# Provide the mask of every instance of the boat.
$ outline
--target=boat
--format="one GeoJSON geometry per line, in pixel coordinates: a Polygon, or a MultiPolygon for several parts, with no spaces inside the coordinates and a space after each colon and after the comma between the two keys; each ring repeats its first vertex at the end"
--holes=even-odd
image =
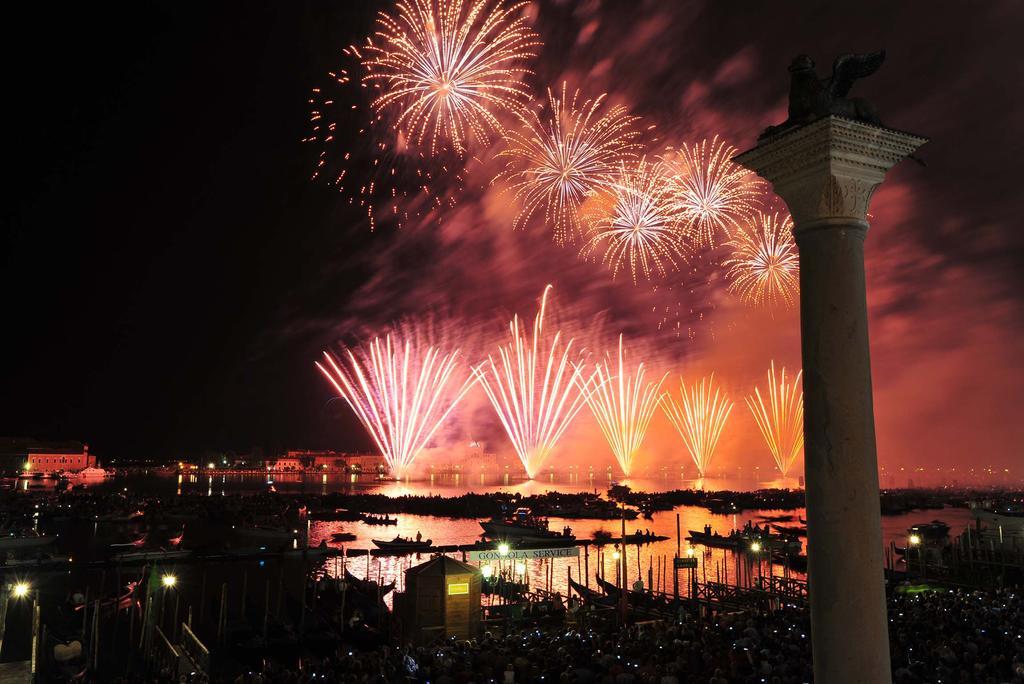
{"type": "Polygon", "coordinates": [[[773,563],[779,565],[787,566],[792,570],[799,572],[807,572],[807,556],[804,554],[788,554],[777,551],[773,551],[771,557],[773,563]]]}
{"type": "Polygon", "coordinates": [[[506,518],[497,517],[479,523],[484,531],[484,537],[530,541],[569,540],[576,540],[567,527],[560,533],[548,530],[548,519],[534,516],[530,508],[520,507],[511,516],[506,518]]]}
{"type": "Polygon", "coordinates": [[[361,519],[365,524],[374,525],[397,525],[397,518],[391,518],[386,514],[383,516],[367,514],[363,514],[361,519]]]}
{"type": "Polygon", "coordinates": [[[112,474],[102,468],[90,466],[79,471],[65,472],[64,477],[71,479],[88,479],[93,480],[106,478],[112,474]]]}
{"type": "Polygon", "coordinates": [[[9,557],[4,560],[2,564],[3,567],[48,566],[63,565],[70,562],[71,558],[65,555],[59,555],[47,552],[41,552],[31,555],[23,555],[20,557],[9,557]]]}
{"type": "Polygon", "coordinates": [[[352,574],[346,569],[344,572],[344,578],[349,589],[365,595],[371,595],[376,596],[379,589],[380,597],[384,597],[394,589],[395,585],[394,581],[388,584],[379,587],[378,583],[374,581],[361,579],[352,574]]]}
{"type": "Polygon", "coordinates": [[[987,536],[1024,539],[1024,510],[1016,505],[995,505],[983,506],[975,504],[971,508],[972,515],[983,528],[983,533],[987,536]]]}
{"type": "Polygon", "coordinates": [[[636,545],[665,541],[670,537],[660,535],[639,533],[628,534],[624,537],[614,537],[609,533],[603,531],[599,531],[594,534],[592,541],[596,545],[603,545],[613,543],[637,544],[636,545]],[[604,532],[604,534],[599,534],[599,532],[604,532]]]}
{"type": "Polygon", "coordinates": [[[112,555],[112,560],[119,562],[124,562],[168,560],[173,560],[185,558],[191,555],[191,550],[167,550],[159,549],[153,550],[129,551],[112,555]]]}
{"type": "Polygon", "coordinates": [[[336,532],[331,535],[332,541],[337,542],[354,541],[358,538],[354,533],[348,532],[336,532]]]}
{"type": "Polygon", "coordinates": [[[806,527],[792,526],[785,526],[776,524],[772,524],[771,527],[779,534],[787,536],[807,537],[807,531],[806,527]]]}
{"type": "Polygon", "coordinates": [[[739,551],[752,551],[755,543],[760,545],[761,549],[769,549],[789,553],[797,553],[801,551],[802,545],[799,539],[779,535],[738,532],[734,530],[728,535],[724,536],[715,532],[711,533],[690,530],[687,540],[693,543],[711,547],[732,549],[739,551]]]}
{"type": "Polygon", "coordinates": [[[769,522],[791,522],[794,516],[790,514],[781,514],[777,515],[764,515],[758,516],[758,519],[769,522]]]}
{"type": "Polygon", "coordinates": [[[11,532],[0,537],[0,551],[13,550],[40,547],[51,544],[56,540],[56,536],[40,535],[30,530],[26,531],[11,532]]]}
{"type": "Polygon", "coordinates": [[[398,536],[391,540],[371,540],[373,544],[383,551],[396,552],[418,552],[427,550],[432,547],[432,540],[415,540],[398,536]]]}
{"type": "Polygon", "coordinates": [[[908,528],[908,538],[912,545],[922,545],[928,547],[943,547],[949,545],[949,534],[950,526],[942,521],[934,520],[932,522],[914,525],[908,528]]]}

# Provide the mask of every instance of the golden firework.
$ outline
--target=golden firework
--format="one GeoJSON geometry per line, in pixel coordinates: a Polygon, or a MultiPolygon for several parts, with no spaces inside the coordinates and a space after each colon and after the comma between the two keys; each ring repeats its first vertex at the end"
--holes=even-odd
{"type": "Polygon", "coordinates": [[[581,100],[578,89],[568,98],[566,85],[563,81],[561,96],[556,96],[549,88],[547,112],[531,108],[522,117],[522,130],[507,130],[507,148],[498,154],[509,159],[501,176],[508,179],[515,196],[523,205],[514,222],[514,228],[521,227],[543,208],[544,222],[551,226],[557,243],[570,242],[580,235],[578,210],[585,197],[599,186],[612,182],[619,164],[635,157],[640,146],[636,141],[640,133],[633,126],[639,120],[620,105],[604,107],[605,93],[594,99],[581,100]]]}
{"type": "Polygon", "coordinates": [[[729,282],[728,290],[739,295],[747,304],[771,307],[781,306],[788,307],[793,306],[799,291],[799,258],[792,234],[793,223],[788,215],[780,219],[778,214],[761,213],[757,217],[753,225],[738,230],[728,244],[732,247],[732,255],[723,262],[729,282]]]}
{"type": "Polygon", "coordinates": [[[445,353],[436,347],[423,344],[419,335],[407,335],[403,341],[396,332],[394,341],[392,334],[375,338],[360,350],[344,349],[340,359],[324,351],[324,362],[315,365],[352,409],[382,453],[393,475],[400,479],[406,476],[412,463],[474,382],[472,376],[463,372],[456,351],[445,353]]]}
{"type": "Polygon", "coordinates": [[[681,401],[677,402],[671,394],[665,393],[661,399],[661,406],[681,437],[696,465],[700,477],[704,477],[708,471],[720,437],[733,406],[733,402],[718,388],[714,388],[714,374],[688,387],[681,379],[680,384],[681,401]]]}
{"type": "Polygon", "coordinates": [[[389,108],[397,110],[395,125],[417,145],[429,137],[431,152],[448,143],[458,153],[463,153],[471,136],[486,144],[492,133],[504,130],[497,114],[504,112],[519,112],[531,96],[522,79],[529,71],[524,62],[534,56],[540,41],[521,14],[527,3],[501,0],[399,0],[396,15],[380,13],[374,37],[364,49],[367,74],[363,80],[380,90],[372,105],[379,111],[389,108]]]}
{"type": "Polygon", "coordinates": [[[611,268],[614,278],[627,264],[635,284],[641,276],[650,279],[656,272],[663,277],[678,267],[679,261],[688,259],[688,252],[680,230],[681,215],[662,163],[649,163],[642,157],[635,165],[620,164],[619,173],[614,182],[597,190],[584,208],[584,217],[587,224],[588,238],[580,252],[581,258],[589,258],[603,248],[602,261],[611,268]]]}
{"type": "Polygon", "coordinates": [[[634,458],[642,443],[652,417],[658,405],[660,388],[665,376],[656,382],[645,382],[646,368],[642,362],[630,373],[624,362],[623,338],[620,334],[618,350],[617,371],[607,360],[597,365],[593,391],[588,393],[588,403],[624,474],[630,477],[634,458]]]}
{"type": "Polygon", "coordinates": [[[671,162],[675,172],[672,177],[678,203],[689,236],[698,246],[715,247],[718,233],[730,235],[734,229],[748,222],[758,207],[760,184],[756,176],[731,161],[737,150],[715,136],[711,141],[706,139],[695,145],[683,145],[671,162]]]}
{"type": "Polygon", "coordinates": [[[472,369],[478,379],[508,435],[529,478],[534,477],[573,419],[586,403],[590,384],[583,376],[583,366],[574,350],[572,338],[563,343],[562,331],[556,331],[554,335],[545,335],[544,324],[548,295],[553,288],[549,284],[544,291],[531,335],[526,331],[517,314],[510,323],[511,341],[499,347],[497,359],[489,355],[487,361],[472,369]]]}
{"type": "Polygon", "coordinates": [[[782,476],[786,477],[803,448],[803,394],[800,386],[802,371],[797,373],[793,379],[787,382],[786,369],[782,367],[780,376],[776,376],[774,360],[768,373],[768,389],[766,397],[761,394],[759,388],[755,387],[754,394],[746,398],[746,402],[754,417],[776,464],[782,476]]]}

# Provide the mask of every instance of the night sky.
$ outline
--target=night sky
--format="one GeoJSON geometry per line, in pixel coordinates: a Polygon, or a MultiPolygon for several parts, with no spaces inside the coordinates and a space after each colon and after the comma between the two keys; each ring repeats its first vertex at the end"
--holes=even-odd
{"type": "MultiPolygon", "coordinates": [[[[312,367],[321,348],[404,316],[443,311],[470,322],[489,351],[511,312],[530,314],[544,284],[552,279],[567,315],[589,322],[595,317],[656,349],[667,370],[717,370],[738,401],[774,359],[794,367],[800,360],[795,313],[760,315],[730,300],[713,273],[655,294],[553,245],[541,225],[512,233],[509,207],[485,178],[495,149],[478,148],[461,181],[441,171],[433,188],[453,206],[398,228],[384,220],[370,233],[365,211],[327,184],[309,180],[318,150],[301,140],[309,134],[309,96],[344,59],[340,50],[371,33],[375,14],[390,2],[305,2],[196,5],[159,3],[40,6],[8,19],[4,46],[7,180],[0,233],[4,354],[0,385],[0,435],[84,440],[102,457],[177,458],[214,450],[369,447],[368,440],[312,367]]],[[[784,118],[788,62],[800,51],[813,55],[824,77],[837,53],[887,49],[887,61],[878,74],[858,84],[855,93],[872,101],[887,125],[928,136],[923,167],[908,161],[892,172],[873,202],[867,261],[880,462],[891,465],[1018,464],[1022,439],[1024,241],[1017,161],[1021,157],[1024,66],[1011,33],[1024,23],[1024,7],[1012,4],[871,3],[751,7],[731,3],[538,2],[529,12],[544,42],[530,81],[538,97],[564,80],[626,105],[651,126],[650,148],[720,135],[741,150],[752,146],[761,129],[784,118]]],[[[747,414],[723,442],[723,459],[739,460],[754,447],[747,414]]],[[[490,430],[477,404],[471,401],[448,434],[454,439],[490,430]]],[[[670,457],[671,428],[658,424],[651,453],[670,457]]],[[[581,425],[572,439],[593,440],[594,426],[581,425]]],[[[344,131],[341,145],[366,144],[354,131],[344,131]]]]}

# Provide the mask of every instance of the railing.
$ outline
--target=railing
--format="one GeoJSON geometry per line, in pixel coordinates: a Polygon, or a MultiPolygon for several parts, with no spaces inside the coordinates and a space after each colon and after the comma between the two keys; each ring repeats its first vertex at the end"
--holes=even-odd
{"type": "Polygon", "coordinates": [[[199,670],[205,675],[209,675],[210,671],[210,655],[209,651],[192,631],[187,623],[182,623],[181,634],[181,649],[192,661],[199,670]]]}
{"type": "Polygon", "coordinates": [[[806,580],[774,576],[767,577],[763,576],[755,578],[754,589],[764,592],[774,598],[804,604],[808,598],[808,586],[806,580]]]}
{"type": "Polygon", "coordinates": [[[173,681],[177,679],[180,660],[179,652],[166,636],[159,626],[154,626],[155,639],[149,657],[150,662],[154,667],[159,676],[168,678],[173,681]]]}

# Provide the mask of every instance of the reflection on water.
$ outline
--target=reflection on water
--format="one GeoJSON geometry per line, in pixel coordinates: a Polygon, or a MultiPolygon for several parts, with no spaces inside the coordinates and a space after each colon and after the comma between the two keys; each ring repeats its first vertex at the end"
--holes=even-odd
{"type": "MultiPolygon", "coordinates": [[[[391,496],[418,495],[456,496],[466,492],[517,492],[527,496],[554,490],[562,492],[605,492],[614,480],[605,472],[549,471],[534,480],[517,479],[506,473],[489,472],[437,474],[422,480],[384,481],[372,476],[329,474],[194,474],[168,477],[130,476],[105,481],[96,488],[158,494],[202,494],[212,496],[272,490],[284,493],[327,494],[333,492],[377,492],[391,496]]],[[[467,545],[479,539],[482,531],[478,520],[399,514],[397,526],[374,526],[359,522],[312,522],[308,542],[313,547],[324,541],[334,548],[346,548],[348,570],[360,577],[381,578],[386,582],[396,580],[401,590],[405,570],[426,560],[430,556],[380,557],[367,555],[374,539],[421,536],[437,545],[467,545]],[[343,531],[354,534],[357,540],[343,544],[331,542],[331,534],[343,531]]],[[[646,587],[652,580],[656,589],[672,592],[672,557],[686,551],[688,530],[702,530],[705,525],[724,535],[748,522],[765,526],[764,515],[793,515],[792,521],[780,523],[793,526],[805,511],[749,511],[735,515],[714,514],[701,507],[684,506],[671,511],[655,512],[651,520],[640,519],[626,522],[626,532],[649,531],[669,540],[625,548],[627,584],[641,577],[646,587]]],[[[578,580],[583,576],[591,587],[600,574],[615,582],[616,565],[612,545],[602,548],[592,545],[581,548],[580,558],[529,561],[522,566],[524,577],[533,587],[544,586],[550,576],[551,588],[565,594],[569,575],[578,580]]],[[[697,580],[729,582],[769,574],[784,575],[789,569],[769,562],[765,554],[755,555],[696,546],[697,580]]],[[[617,481],[639,491],[665,491],[674,489],[749,490],[764,488],[796,488],[796,479],[761,481],[748,471],[749,477],[710,477],[695,481],[667,471],[654,476],[631,478],[617,481]]],[[[891,541],[903,546],[908,526],[939,517],[958,533],[969,520],[968,511],[959,508],[940,511],[923,511],[883,518],[883,535],[886,545],[891,541]]],[[[619,537],[621,521],[550,519],[551,529],[569,526],[580,541],[591,539],[601,530],[619,537]]],[[[326,562],[327,573],[341,573],[341,559],[326,562]]],[[[685,593],[685,571],[680,572],[680,588],[685,593]]]]}
{"type": "MultiPolygon", "coordinates": [[[[552,490],[565,492],[604,491],[612,484],[623,484],[639,491],[657,492],[678,489],[697,489],[747,491],[765,488],[798,488],[798,480],[794,478],[769,480],[759,479],[753,470],[730,476],[695,478],[686,477],[685,472],[665,470],[660,473],[631,478],[614,478],[610,471],[545,471],[532,480],[492,469],[473,473],[458,472],[428,475],[420,479],[383,480],[374,475],[340,474],[262,473],[198,473],[169,476],[149,475],[132,475],[110,479],[87,487],[102,490],[120,489],[126,486],[133,492],[176,495],[201,493],[210,496],[268,490],[290,493],[325,494],[336,492],[374,491],[391,496],[412,495],[456,495],[467,492],[495,491],[518,492],[524,495],[540,494],[552,490]]],[[[22,480],[22,487],[29,487],[28,480],[22,480]]]]}

